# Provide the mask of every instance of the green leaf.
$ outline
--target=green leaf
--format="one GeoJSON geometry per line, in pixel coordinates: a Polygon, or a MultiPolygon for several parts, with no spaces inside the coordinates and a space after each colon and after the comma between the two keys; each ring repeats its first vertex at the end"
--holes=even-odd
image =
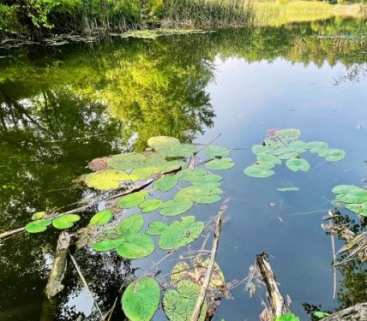
{"type": "Polygon", "coordinates": [[[175,138],[166,136],[155,136],[157,137],[153,137],[149,138],[147,143],[149,147],[150,147],[157,151],[161,149],[168,148],[168,147],[180,144],[179,140],[175,138]]]}
{"type": "Polygon", "coordinates": [[[336,198],[337,201],[340,201],[349,204],[359,204],[367,202],[367,190],[361,189],[363,190],[353,190],[345,194],[338,194],[336,198]]]}
{"type": "Polygon", "coordinates": [[[82,177],[85,183],[88,187],[93,188],[99,190],[106,191],[116,189],[120,187],[123,182],[127,182],[132,181],[134,177],[125,172],[109,169],[99,171],[85,175],[82,177]]]}
{"type": "Polygon", "coordinates": [[[226,148],[218,145],[210,145],[206,147],[205,152],[208,158],[227,157],[230,155],[230,151],[226,148]]]}
{"type": "Polygon", "coordinates": [[[122,238],[118,238],[120,239],[108,239],[100,241],[94,244],[92,247],[96,252],[101,252],[110,251],[116,249],[118,245],[119,245],[124,242],[124,239],[122,238]]]}
{"type": "Polygon", "coordinates": [[[186,158],[191,156],[195,153],[196,153],[197,149],[195,145],[187,144],[175,144],[170,146],[161,148],[157,151],[161,154],[167,158],[186,158]]]}
{"type": "Polygon", "coordinates": [[[107,162],[109,168],[121,171],[130,171],[136,168],[144,166],[144,162],[146,158],[144,154],[136,153],[122,153],[124,154],[113,155],[107,162]]]}
{"type": "Polygon", "coordinates": [[[156,235],[161,235],[168,227],[168,225],[167,224],[160,221],[152,221],[148,226],[148,228],[146,232],[147,234],[155,236],[156,235]]]}
{"type": "Polygon", "coordinates": [[[162,192],[166,192],[170,190],[176,186],[178,179],[179,178],[175,175],[166,175],[157,180],[154,185],[155,189],[156,189],[162,192]]]}
{"type": "Polygon", "coordinates": [[[363,202],[365,203],[357,204],[346,204],[345,207],[346,208],[351,211],[360,216],[367,217],[367,202],[363,202]]]}
{"type": "Polygon", "coordinates": [[[364,191],[364,189],[360,187],[353,185],[336,185],[332,190],[333,193],[336,194],[345,194],[357,191],[364,191]]]}
{"type": "Polygon", "coordinates": [[[174,216],[179,215],[187,211],[193,206],[193,202],[189,200],[179,199],[174,199],[165,202],[161,204],[161,207],[160,214],[166,216],[174,216]]]}
{"type": "Polygon", "coordinates": [[[140,233],[133,234],[128,234],[123,237],[124,241],[118,245],[116,249],[118,254],[122,257],[128,259],[136,259],[148,256],[154,251],[154,244],[150,236],[146,234],[140,233]]]}
{"type": "Polygon", "coordinates": [[[328,145],[326,142],[318,141],[312,141],[307,144],[307,146],[310,152],[316,154],[321,154],[328,150],[328,145]]]}
{"type": "Polygon", "coordinates": [[[144,219],[142,215],[138,214],[134,214],[125,219],[117,226],[116,230],[123,235],[126,234],[136,233],[140,231],[144,225],[144,219]]]}
{"type": "Polygon", "coordinates": [[[330,162],[334,162],[339,161],[345,158],[346,152],[340,149],[329,149],[326,155],[325,154],[325,159],[330,162]]]}
{"type": "MultiPolygon", "coordinates": [[[[197,299],[200,291],[200,287],[199,285],[188,280],[182,280],[177,286],[177,290],[172,289],[168,289],[165,294],[163,300],[163,305],[164,311],[170,321],[188,321],[191,317],[196,304],[197,299]]],[[[206,316],[207,306],[206,302],[204,302],[198,321],[204,321],[206,316]]]]}
{"type": "Polygon", "coordinates": [[[299,191],[299,188],[297,187],[286,187],[282,188],[277,188],[277,191],[282,192],[295,192],[299,191]]]}
{"type": "Polygon", "coordinates": [[[296,141],[294,141],[289,144],[288,148],[292,151],[296,152],[297,154],[301,154],[305,152],[308,148],[308,144],[302,141],[298,140],[296,141]]]}
{"type": "Polygon", "coordinates": [[[38,219],[40,220],[36,220],[29,223],[25,226],[25,229],[27,232],[32,234],[39,233],[46,231],[48,226],[51,224],[51,220],[47,219],[38,219]]]}
{"type": "Polygon", "coordinates": [[[192,183],[192,184],[211,183],[209,182],[217,183],[221,181],[222,177],[218,175],[213,174],[209,171],[205,170],[201,168],[196,168],[194,169],[186,169],[182,171],[179,175],[179,178],[184,181],[188,181],[192,183]]]}
{"type": "Polygon", "coordinates": [[[254,144],[256,145],[253,145],[251,149],[253,153],[257,155],[261,155],[265,154],[265,155],[269,154],[269,150],[266,146],[258,144],[254,144]]]}
{"type": "Polygon", "coordinates": [[[267,169],[271,169],[275,167],[277,165],[281,165],[281,160],[275,156],[274,156],[270,154],[263,154],[257,156],[258,165],[262,167],[267,169]]]}
{"type": "MultiPolygon", "coordinates": [[[[222,191],[215,182],[210,184],[195,185],[188,187],[182,189],[176,194],[175,199],[180,200],[184,200],[199,203],[200,205],[204,199],[207,200],[209,196],[220,196],[221,193],[222,195],[222,191]]],[[[207,203],[206,201],[203,203],[207,203]]]]}
{"type": "Polygon", "coordinates": [[[287,167],[291,170],[295,172],[302,171],[306,172],[310,170],[311,167],[307,160],[300,158],[292,158],[294,159],[289,159],[286,163],[287,167]]]}
{"type": "Polygon", "coordinates": [[[118,201],[118,205],[120,208],[124,208],[127,209],[136,207],[140,205],[145,199],[148,194],[146,191],[142,191],[138,192],[135,192],[131,194],[121,197],[118,201]]]}
{"type": "Polygon", "coordinates": [[[159,242],[159,246],[164,250],[170,250],[177,249],[181,247],[189,244],[198,238],[202,232],[204,228],[204,222],[197,222],[194,216],[185,216],[187,217],[182,217],[181,221],[176,221],[169,225],[162,233],[159,242]]]}
{"type": "Polygon", "coordinates": [[[148,213],[156,210],[161,207],[162,201],[159,199],[149,199],[147,200],[146,200],[139,205],[139,207],[142,211],[144,213],[148,213]]]}
{"type": "Polygon", "coordinates": [[[261,165],[255,164],[248,167],[244,170],[245,175],[252,177],[259,178],[266,178],[271,176],[274,175],[274,171],[263,167],[261,165]]]}
{"type": "Polygon", "coordinates": [[[140,181],[141,180],[145,180],[153,176],[154,175],[161,173],[163,171],[161,166],[145,166],[147,167],[142,167],[134,169],[131,174],[131,177],[133,177],[135,181],[136,180],[140,181]]]}
{"type": "Polygon", "coordinates": [[[111,221],[112,217],[113,219],[113,214],[111,210],[104,210],[95,214],[91,219],[89,225],[104,225],[111,221]]]}
{"type": "Polygon", "coordinates": [[[33,213],[32,217],[30,218],[33,220],[38,220],[43,219],[46,215],[47,214],[46,211],[41,211],[33,213]]]}
{"type": "Polygon", "coordinates": [[[330,315],[331,314],[326,312],[320,311],[315,311],[311,314],[314,314],[312,315],[319,319],[322,319],[330,315]]]}
{"type": "Polygon", "coordinates": [[[212,160],[205,164],[205,165],[208,169],[215,170],[226,170],[232,168],[234,165],[234,163],[231,158],[225,157],[227,158],[216,159],[212,160]]]}
{"type": "Polygon", "coordinates": [[[300,321],[300,320],[297,316],[292,313],[286,313],[282,315],[281,316],[276,318],[276,321],[300,321]]]}
{"type": "Polygon", "coordinates": [[[301,131],[298,129],[291,128],[289,129],[281,129],[276,131],[275,134],[278,137],[284,140],[289,141],[297,140],[301,135],[301,131]]]}
{"type": "Polygon", "coordinates": [[[160,300],[160,288],[158,282],[154,279],[150,277],[143,277],[129,284],[129,285],[124,292],[121,301],[122,308],[125,314],[130,321],[150,321],[153,317],[155,313],[158,308],[160,300]]]}
{"type": "Polygon", "coordinates": [[[65,214],[53,219],[52,224],[56,229],[61,229],[59,230],[67,229],[73,226],[75,222],[79,221],[80,220],[80,216],[75,214],[65,214]]]}

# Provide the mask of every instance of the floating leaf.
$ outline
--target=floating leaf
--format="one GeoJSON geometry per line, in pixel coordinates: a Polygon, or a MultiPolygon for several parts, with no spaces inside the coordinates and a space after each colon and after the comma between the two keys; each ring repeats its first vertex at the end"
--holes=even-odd
{"type": "Polygon", "coordinates": [[[345,158],[346,152],[340,149],[329,149],[326,155],[325,154],[325,159],[330,162],[334,162],[339,161],[345,158]]]}
{"type": "Polygon", "coordinates": [[[75,214],[65,214],[53,219],[52,224],[56,229],[61,229],[59,230],[67,229],[73,226],[75,222],[79,221],[80,220],[80,216],[75,214]]]}
{"type": "Polygon", "coordinates": [[[167,147],[165,147],[159,148],[158,152],[168,158],[186,158],[191,156],[195,153],[196,153],[197,149],[195,145],[187,144],[174,144],[167,147]]]}
{"type": "Polygon", "coordinates": [[[148,194],[146,191],[142,191],[138,192],[135,192],[131,194],[121,197],[118,201],[118,206],[121,208],[125,208],[125,209],[137,207],[139,205],[143,202],[148,194]]]}
{"type": "Polygon", "coordinates": [[[256,164],[248,167],[244,170],[245,175],[252,177],[259,178],[266,178],[271,176],[274,175],[274,171],[263,167],[260,165],[256,164]]]}
{"type": "Polygon", "coordinates": [[[120,238],[118,239],[109,239],[103,240],[94,244],[92,247],[96,252],[101,252],[110,251],[116,249],[123,241],[124,243],[124,239],[120,238]]]}
{"type": "Polygon", "coordinates": [[[284,129],[276,130],[275,132],[275,136],[288,141],[297,140],[300,136],[301,135],[301,131],[298,129],[291,128],[289,129],[284,129]]]}
{"type": "Polygon", "coordinates": [[[201,168],[196,168],[194,169],[186,169],[182,171],[179,175],[179,178],[184,181],[188,181],[192,183],[193,184],[211,183],[217,183],[221,181],[222,177],[214,174],[209,171],[205,170],[201,168]]]}
{"type": "Polygon", "coordinates": [[[171,146],[180,144],[179,140],[175,138],[166,136],[158,136],[154,137],[151,137],[148,141],[147,143],[149,147],[150,147],[157,151],[164,148],[168,148],[171,146]]]}
{"type": "Polygon", "coordinates": [[[345,207],[349,210],[355,213],[360,216],[367,217],[367,202],[359,204],[346,204],[345,207]]]}
{"type": "MultiPolygon", "coordinates": [[[[196,304],[197,299],[200,291],[199,285],[187,280],[185,280],[180,282],[177,286],[177,290],[172,289],[168,289],[165,294],[163,300],[163,305],[164,311],[170,321],[188,321],[191,317],[196,304]]],[[[204,321],[206,316],[207,304],[204,302],[198,321],[204,321]]]]}
{"type": "Polygon", "coordinates": [[[32,217],[30,218],[33,220],[38,220],[43,219],[46,215],[47,213],[44,211],[41,211],[33,213],[32,217]]]}
{"type": "Polygon", "coordinates": [[[168,225],[167,224],[160,221],[154,221],[150,223],[146,232],[147,234],[155,236],[156,235],[161,235],[168,227],[168,225]]]}
{"type": "Polygon", "coordinates": [[[353,190],[345,194],[338,194],[336,198],[337,201],[339,201],[350,204],[359,204],[367,202],[367,190],[361,189],[363,190],[353,190]]]}
{"type": "Polygon", "coordinates": [[[134,214],[125,219],[117,226],[116,230],[123,235],[126,234],[136,233],[140,231],[142,228],[144,224],[144,219],[142,215],[138,214],[134,214]]]}
{"type": "Polygon", "coordinates": [[[204,228],[204,222],[197,222],[194,216],[186,216],[181,219],[181,221],[176,221],[169,225],[162,233],[159,242],[159,246],[164,250],[171,250],[176,249],[189,244],[199,237],[202,232],[204,228]]]}
{"type": "Polygon", "coordinates": [[[148,213],[156,210],[161,207],[162,201],[159,199],[150,199],[146,200],[141,203],[140,203],[139,207],[142,211],[144,213],[148,213]]]}
{"type": "Polygon", "coordinates": [[[302,141],[297,140],[290,143],[288,147],[290,150],[295,152],[299,154],[304,153],[308,148],[308,144],[302,141]]]}
{"type": "Polygon", "coordinates": [[[104,191],[116,189],[120,187],[123,182],[132,181],[134,177],[125,172],[115,170],[108,169],[88,174],[83,176],[83,180],[88,187],[104,191]]]}
{"type": "Polygon", "coordinates": [[[158,166],[147,166],[145,167],[137,168],[132,171],[131,176],[135,178],[134,179],[139,181],[141,180],[145,180],[153,176],[162,172],[162,167],[158,166]]]}
{"type": "Polygon", "coordinates": [[[312,141],[307,144],[308,148],[311,153],[319,154],[323,154],[324,152],[328,150],[328,145],[326,142],[318,141],[312,141]]]}
{"type": "Polygon", "coordinates": [[[322,319],[330,315],[331,314],[326,312],[320,311],[315,311],[311,314],[318,319],[322,319]]]}
{"type": "Polygon", "coordinates": [[[310,165],[307,160],[300,158],[292,158],[294,159],[289,159],[286,163],[287,167],[291,170],[295,172],[302,171],[306,172],[309,171],[311,166],[310,165]]]}
{"type": "Polygon", "coordinates": [[[284,314],[279,317],[277,317],[275,321],[300,321],[300,320],[297,316],[292,313],[286,313],[284,314]]]}
{"type": "Polygon", "coordinates": [[[51,220],[47,219],[40,219],[29,223],[25,226],[25,230],[29,233],[35,234],[36,233],[40,233],[46,231],[48,226],[51,224],[51,220]]]}
{"type": "Polygon", "coordinates": [[[114,155],[109,159],[107,161],[108,167],[116,170],[123,171],[130,171],[136,168],[144,166],[144,162],[146,159],[145,155],[140,153],[124,153],[122,154],[114,155]]]}
{"type": "Polygon", "coordinates": [[[161,214],[165,216],[174,216],[179,215],[187,211],[193,206],[193,202],[189,200],[181,199],[174,199],[165,202],[161,204],[161,208],[160,213],[161,214]]]}
{"type": "Polygon", "coordinates": [[[299,191],[299,188],[297,187],[286,187],[282,188],[277,188],[277,191],[282,192],[295,192],[299,191]]]}
{"type": "Polygon", "coordinates": [[[333,193],[336,194],[345,194],[357,191],[364,191],[364,189],[360,187],[353,185],[336,185],[332,190],[333,193]]]}
{"type": "Polygon", "coordinates": [[[146,234],[140,233],[134,234],[127,234],[123,239],[125,240],[120,244],[116,248],[118,254],[122,257],[128,259],[136,259],[148,256],[154,251],[154,244],[150,236],[146,234]]]}
{"type": "Polygon", "coordinates": [[[155,313],[158,308],[160,300],[160,288],[158,282],[154,279],[150,277],[143,277],[129,284],[124,293],[121,300],[122,309],[129,320],[134,321],[150,321],[153,317],[155,313]]]}
{"type": "Polygon", "coordinates": [[[271,169],[277,165],[279,165],[282,163],[280,159],[270,154],[263,154],[257,156],[258,165],[259,165],[264,168],[269,169],[271,169]]]}
{"type": "Polygon", "coordinates": [[[208,158],[227,157],[230,155],[230,151],[226,148],[218,145],[210,145],[206,147],[205,152],[208,158]]]}
{"type": "Polygon", "coordinates": [[[267,154],[269,153],[269,149],[266,146],[258,144],[254,144],[256,145],[253,145],[251,149],[254,154],[259,155],[267,154]]]}
{"type": "Polygon", "coordinates": [[[198,204],[202,203],[204,199],[206,201],[203,203],[208,203],[209,196],[220,196],[221,193],[222,195],[222,190],[220,189],[216,183],[212,184],[195,185],[185,188],[182,189],[176,194],[175,199],[180,200],[186,200],[198,203],[200,203],[198,204]]]}
{"type": "Polygon", "coordinates": [[[167,175],[162,177],[155,182],[154,187],[158,190],[162,192],[166,192],[175,187],[177,183],[178,179],[179,178],[175,175],[167,175]]]}
{"type": "Polygon", "coordinates": [[[111,221],[112,217],[113,219],[113,214],[111,210],[105,210],[97,213],[92,217],[89,224],[92,225],[102,225],[106,224],[111,221]]]}
{"type": "Polygon", "coordinates": [[[215,159],[213,160],[208,162],[205,166],[209,169],[216,170],[226,170],[232,168],[234,165],[234,163],[231,158],[225,157],[227,158],[215,159]]]}

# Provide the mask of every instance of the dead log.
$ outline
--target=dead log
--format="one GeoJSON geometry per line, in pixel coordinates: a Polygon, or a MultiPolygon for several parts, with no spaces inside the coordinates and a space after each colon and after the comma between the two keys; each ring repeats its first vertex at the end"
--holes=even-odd
{"type": "Polygon", "coordinates": [[[367,320],[367,303],[361,303],[337,312],[321,320],[324,321],[363,321],[367,320]]]}
{"type": "Polygon", "coordinates": [[[58,240],[52,269],[49,276],[48,282],[46,286],[45,291],[46,296],[49,300],[54,297],[64,289],[64,285],[62,284],[66,270],[67,266],[67,257],[69,248],[71,244],[71,238],[72,238],[70,234],[64,231],[65,232],[60,233],[58,240]]]}
{"type": "Polygon", "coordinates": [[[283,296],[280,291],[277,283],[276,278],[273,272],[270,264],[268,260],[268,255],[264,252],[256,256],[256,264],[257,268],[266,287],[267,293],[267,303],[265,309],[261,313],[259,318],[263,321],[273,321],[278,317],[286,313],[290,312],[290,310],[287,302],[283,296]]]}

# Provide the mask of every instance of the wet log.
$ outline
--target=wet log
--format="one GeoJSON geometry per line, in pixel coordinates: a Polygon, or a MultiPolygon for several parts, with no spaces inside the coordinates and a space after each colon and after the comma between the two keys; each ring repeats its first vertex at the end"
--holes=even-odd
{"type": "Polygon", "coordinates": [[[281,293],[278,286],[275,275],[272,270],[271,266],[268,260],[268,255],[264,252],[256,256],[256,264],[257,268],[266,287],[267,293],[267,301],[265,309],[261,312],[260,317],[261,321],[273,321],[278,317],[285,313],[290,312],[287,302],[281,293]]]}
{"type": "Polygon", "coordinates": [[[324,321],[363,321],[367,320],[367,303],[361,303],[345,309],[344,309],[333,314],[321,320],[324,321]]]}
{"type": "Polygon", "coordinates": [[[64,289],[64,285],[62,284],[67,267],[67,257],[72,238],[70,234],[66,232],[62,232],[59,236],[57,244],[55,256],[52,269],[49,276],[48,282],[46,286],[45,291],[46,296],[49,300],[54,297],[64,289]]]}

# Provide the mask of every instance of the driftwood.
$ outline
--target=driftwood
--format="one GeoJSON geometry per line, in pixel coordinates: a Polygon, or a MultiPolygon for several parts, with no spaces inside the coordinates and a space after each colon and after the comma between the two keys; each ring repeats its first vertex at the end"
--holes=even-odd
{"type": "Polygon", "coordinates": [[[273,321],[278,317],[285,313],[290,312],[288,304],[283,296],[280,291],[277,283],[276,278],[273,272],[270,264],[268,260],[268,255],[264,252],[256,256],[256,266],[262,278],[262,280],[265,284],[267,292],[267,304],[265,308],[260,315],[260,321],[273,321]]]}
{"type": "Polygon", "coordinates": [[[66,232],[62,232],[59,236],[57,244],[55,256],[52,269],[45,289],[45,294],[49,300],[54,297],[64,289],[64,285],[62,284],[67,266],[67,256],[69,248],[71,244],[71,235],[66,232]]]}
{"type": "Polygon", "coordinates": [[[23,227],[19,228],[12,230],[4,232],[0,234],[0,240],[3,239],[4,239],[11,236],[15,234],[17,234],[24,231],[25,229],[26,228],[23,227]]]}
{"type": "Polygon", "coordinates": [[[324,321],[363,321],[367,320],[367,303],[361,303],[345,309],[344,309],[333,314],[321,320],[324,321]]]}
{"type": "Polygon", "coordinates": [[[204,280],[202,284],[198,298],[190,320],[195,321],[199,320],[201,310],[205,300],[206,295],[209,285],[214,268],[215,264],[216,253],[218,248],[220,237],[223,221],[224,214],[227,208],[226,204],[228,200],[225,200],[218,213],[215,225],[214,237],[212,246],[211,253],[204,280]]]}

